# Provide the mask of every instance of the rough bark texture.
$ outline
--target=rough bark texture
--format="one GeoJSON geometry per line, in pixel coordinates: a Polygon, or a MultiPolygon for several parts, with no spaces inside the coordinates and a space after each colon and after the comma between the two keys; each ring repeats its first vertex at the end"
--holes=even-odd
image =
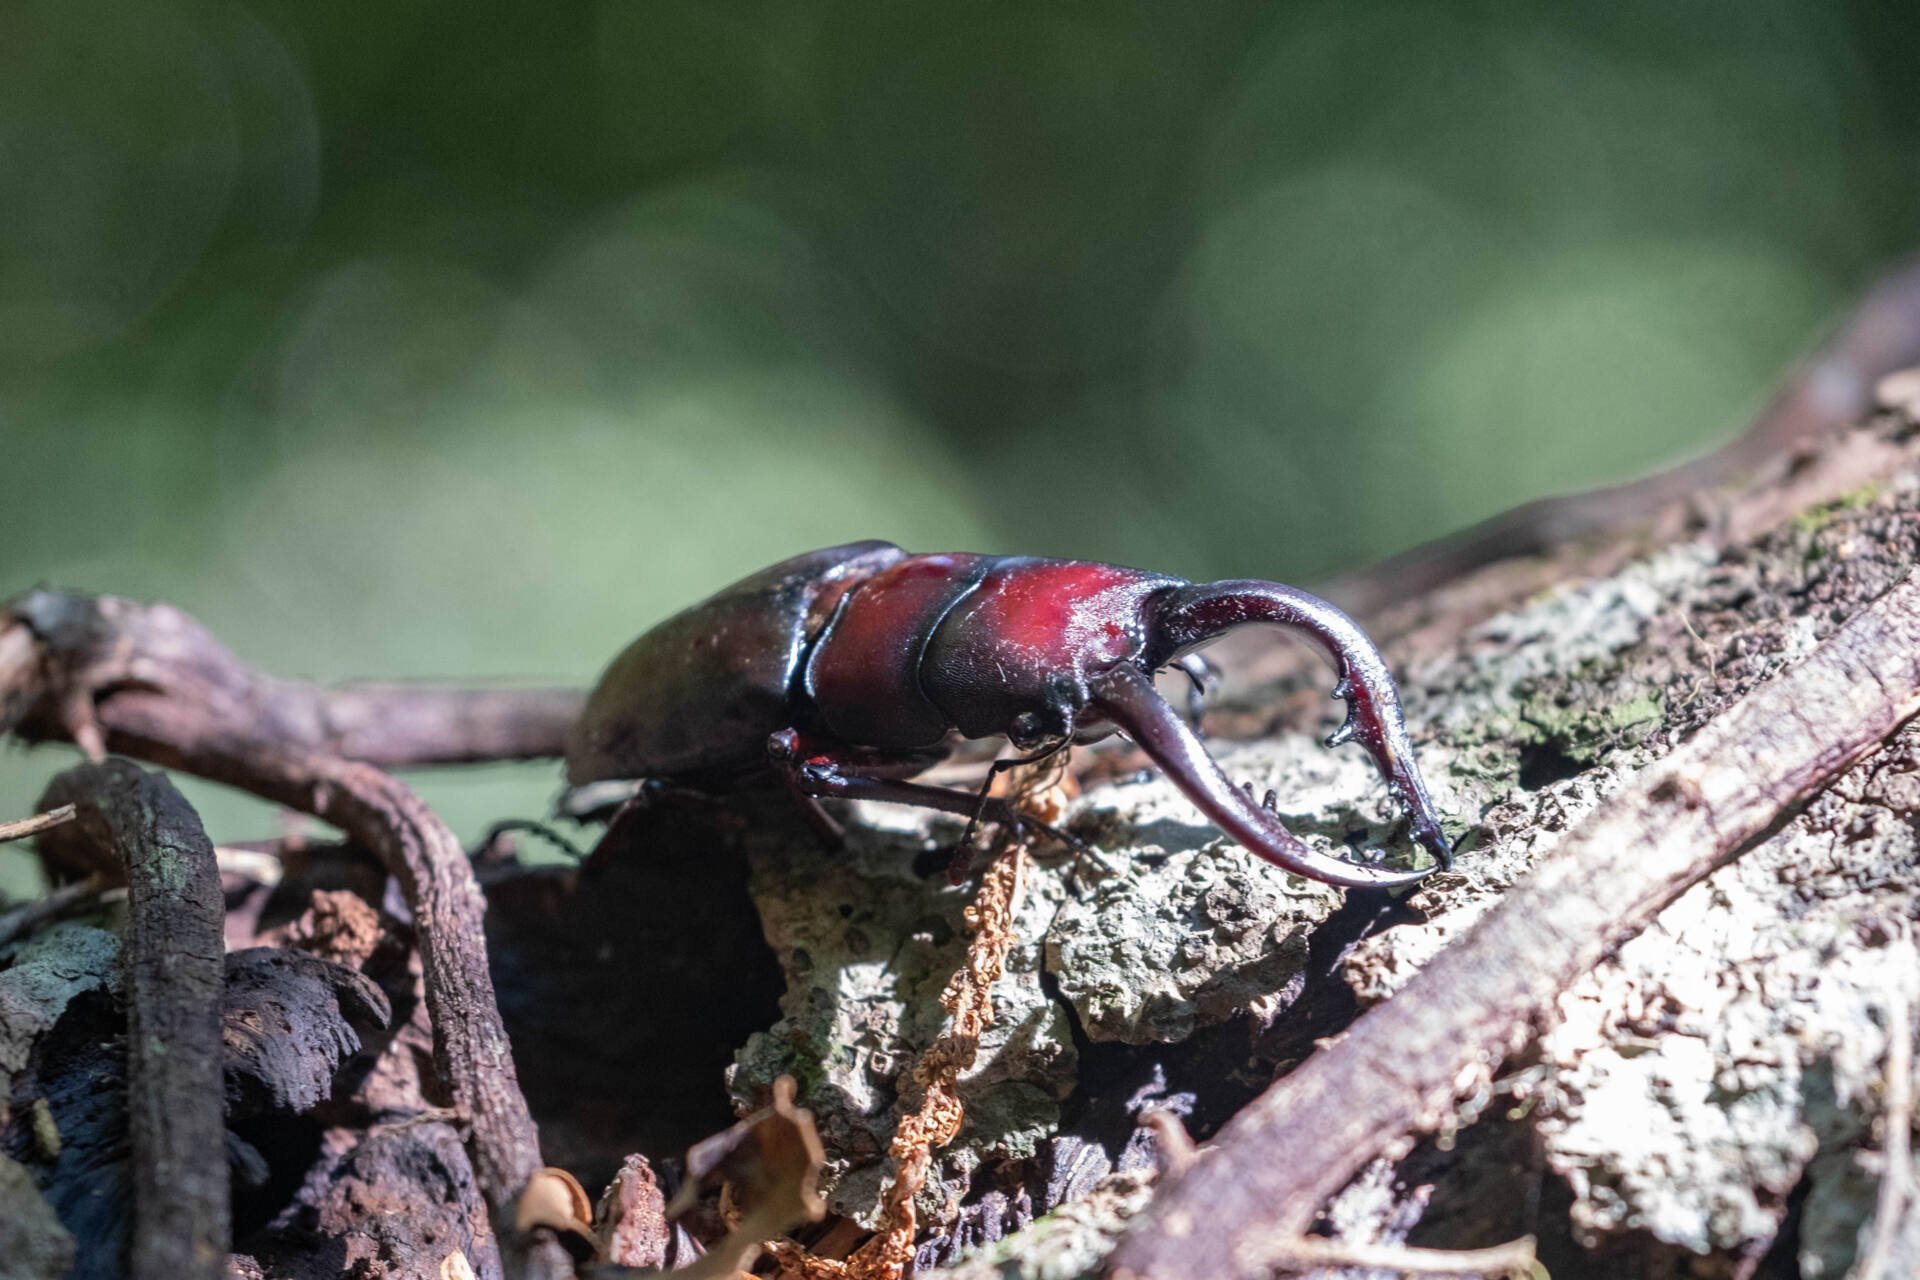
{"type": "MultiPolygon", "coordinates": [[[[172,739],[185,719],[204,735],[222,734],[391,768],[558,756],[584,696],[580,690],[485,688],[400,684],[321,685],[277,678],[245,665],[190,616],[170,605],[35,590],[7,606],[44,644],[59,672],[40,687],[58,690],[57,699],[8,707],[0,700],[0,719],[18,720],[22,736],[86,737],[87,702],[109,694],[158,704],[172,739]]],[[[24,687],[0,679],[0,692],[14,694],[24,687]]],[[[114,714],[99,716],[98,727],[112,731],[114,714]]],[[[11,657],[0,647],[0,675],[11,657]]],[[[95,743],[80,744],[96,755],[95,743]]]]}
{"type": "Polygon", "coordinates": [[[673,1240],[672,1231],[664,1216],[665,1200],[652,1169],[644,1156],[629,1155],[596,1206],[594,1227],[609,1261],[624,1266],[660,1269],[665,1265],[673,1240]]]}
{"type": "MultiPolygon", "coordinates": [[[[256,947],[238,954],[288,958],[286,966],[247,967],[248,987],[278,977],[265,991],[272,1005],[302,1018],[289,1037],[308,1046],[308,1055],[273,1073],[282,1087],[247,1091],[254,1102],[299,1099],[300,1090],[287,1088],[335,1057],[346,1032],[361,1042],[334,1078],[330,1096],[299,1117],[278,1108],[235,1124],[267,1157],[274,1174],[244,1199],[236,1246],[256,1274],[288,1280],[362,1274],[439,1277],[450,1256],[458,1252],[478,1275],[499,1274],[501,1265],[480,1190],[433,1061],[433,1036],[412,929],[353,892],[315,886],[358,881],[371,856],[348,847],[324,846],[291,860],[301,869],[276,885],[275,896],[308,908],[269,932],[283,947],[256,947]],[[356,1005],[378,1014],[382,1003],[396,1011],[386,1029],[352,1019],[356,1005]],[[379,985],[379,1002],[363,986],[339,976],[345,965],[379,985]]],[[[239,1008],[260,1009],[261,997],[235,993],[239,1008]]],[[[264,1059],[249,1053],[233,1064],[251,1071],[264,1059]]],[[[381,877],[362,890],[379,901],[381,877]]]]}
{"type": "MultiPolygon", "coordinates": [[[[92,750],[107,748],[226,782],[330,822],[377,855],[396,879],[414,914],[434,1032],[434,1056],[467,1131],[473,1170],[497,1230],[508,1239],[518,1195],[541,1164],[535,1128],[519,1089],[486,962],[482,924],[485,904],[464,850],[442,821],[406,786],[370,765],[312,748],[311,730],[323,746],[339,745],[331,730],[276,718],[276,683],[244,667],[189,617],[165,606],[139,606],[110,597],[94,599],[37,593],[9,605],[12,625],[0,630],[0,704],[23,737],[67,737],[92,750]]],[[[510,1251],[510,1265],[534,1274],[564,1274],[566,1258],[543,1232],[523,1255],[510,1251]]],[[[549,753],[559,740],[550,716],[536,714],[535,754],[549,753]]]]}
{"type": "Polygon", "coordinates": [[[125,1017],[119,1003],[124,984],[123,948],[117,934],[75,922],[62,921],[21,942],[13,951],[13,965],[0,974],[0,1072],[9,1093],[0,1146],[33,1175],[46,1202],[72,1239],[71,1280],[115,1280],[125,1274],[132,1215],[126,1087],[125,1017]]]}
{"type": "Polygon", "coordinates": [[[128,887],[127,929],[129,1082],[127,1101],[130,1118],[135,1226],[128,1272],[139,1280],[188,1280],[223,1276],[230,1242],[229,1197],[221,1085],[222,936],[224,904],[212,846],[193,811],[165,777],[119,760],[69,769],[50,784],[41,809],[73,804],[77,820],[43,838],[44,842],[76,842],[111,851],[121,864],[128,887]]]}
{"type": "MultiPolygon", "coordinates": [[[[1920,911],[1920,730],[1897,728],[1920,704],[1920,376],[1886,384],[1882,413],[1848,430],[1879,366],[1920,349],[1920,275],[1895,279],[1741,444],[1704,463],[1599,499],[1548,505],[1349,585],[1400,676],[1411,728],[1461,861],[1402,899],[1332,892],[1246,857],[1120,742],[1078,755],[1077,785],[1042,800],[1094,853],[1038,850],[978,1058],[956,1085],[967,1116],[917,1196],[919,1271],[955,1263],[974,1276],[1257,1275],[1281,1259],[1391,1257],[1367,1245],[1479,1248],[1533,1232],[1555,1277],[1834,1276],[1870,1257],[1882,1276],[1920,1271],[1920,1218],[1902,1182],[1911,1091],[1893,1088],[1920,979],[1909,934],[1920,911]],[[1341,1247],[1300,1245],[1310,1226],[1341,1247]]],[[[480,1198],[501,1223],[537,1157],[502,1030],[515,1029],[553,1159],[601,1181],[634,1146],[670,1156],[712,1073],[688,1040],[743,1044],[729,1080],[738,1108],[761,1106],[781,1073],[795,1075],[826,1139],[833,1221],[801,1234],[820,1259],[844,1258],[875,1219],[910,1072],[943,1032],[937,997],[960,960],[968,898],[943,877],[959,822],[856,805],[848,849],[820,851],[786,807],[737,796],[707,811],[655,809],[615,830],[586,868],[530,877],[490,863],[504,1019],[481,956],[476,878],[443,826],[402,787],[364,763],[489,758],[554,750],[568,695],[338,694],[249,673],[176,611],[36,594],[0,630],[0,713],[28,734],[132,751],[231,782],[334,821],[394,872],[411,907],[380,914],[378,878],[238,894],[231,936],[305,947],[365,970],[400,1014],[392,1034],[348,1025],[366,985],[297,963],[229,1001],[258,1022],[296,1008],[311,1034],[285,1061],[264,1040],[238,1057],[258,1106],[234,1154],[293,1181],[248,1219],[238,1273],[278,1276],[500,1268],[480,1198]],[[310,1105],[303,1149],[275,1124],[310,1105]],[[765,944],[739,916],[740,888],[752,892],[765,944]],[[419,1065],[429,1040],[451,1096],[419,1065]]],[[[89,929],[60,924],[26,939],[0,978],[0,1061],[15,1082],[0,1140],[33,1169],[81,1253],[124,1226],[85,1215],[114,1196],[114,1020],[89,929]],[[45,1110],[56,1142],[35,1152],[27,1103],[45,1110]]],[[[1321,851],[1410,855],[1398,817],[1359,753],[1325,751],[1330,676],[1239,638],[1239,693],[1208,714],[1215,752],[1321,851]]],[[[710,1243],[723,1214],[711,1201],[692,1220],[710,1243]]],[[[629,1254],[651,1260],[666,1236],[652,1230],[629,1254]]]]}
{"type": "Polygon", "coordinates": [[[1880,598],[1807,658],[1712,720],[1681,749],[1639,773],[1527,874],[1465,937],[1439,954],[1392,1000],[1361,1018],[1339,1045],[1315,1057],[1233,1119],[1206,1158],[1161,1193],[1112,1259],[1113,1276],[1249,1275],[1261,1270],[1263,1243],[1303,1233],[1329,1197],[1399,1135],[1436,1128],[1462,1087],[1518,1049],[1561,991],[1623,939],[1637,933],[1677,894],[1786,816],[1789,810],[1889,736],[1920,708],[1920,585],[1909,578],[1880,598]],[[1339,1155],[1274,1162],[1269,1153],[1285,1149],[1339,1155]]]}
{"type": "Polygon", "coordinates": [[[352,969],[301,951],[271,947],[256,947],[226,954],[223,1026],[226,1053],[224,1085],[228,1118],[239,1119],[275,1110],[307,1112],[330,1096],[338,1068],[361,1048],[360,1033],[385,1027],[391,1015],[389,1001],[374,982],[352,969]]]}
{"type": "MultiPolygon", "coordinates": [[[[920,1212],[949,1229],[929,1237],[923,1263],[989,1244],[1003,1274],[1070,1275],[1093,1269],[1139,1203],[1153,1143],[1130,1124],[1147,1104],[1172,1106],[1205,1138],[1278,1073],[1285,1091],[1242,1123],[1288,1110],[1216,1184],[1194,1183],[1207,1214],[1155,1275],[1231,1275],[1238,1219],[1269,1239],[1326,1218],[1344,1238],[1474,1247],[1541,1229],[1553,1275],[1680,1275],[1700,1252],[1755,1275],[1839,1275],[1874,1204],[1873,1156],[1890,934],[1870,922],[1920,916],[1904,889],[1920,862],[1907,805],[1908,737],[1881,744],[1914,707],[1910,573],[1920,532],[1920,441],[1904,401],[1789,458],[1761,462],[1733,488],[1674,499],[1674,516],[1524,563],[1501,562],[1403,609],[1384,627],[1427,773],[1462,849],[1460,865],[1395,909],[1278,876],[1231,847],[1122,749],[1083,755],[1070,828],[1097,845],[1101,864],[1036,869],[981,1063],[961,1083],[969,1124],[937,1161],[920,1212]],[[1480,921],[1501,941],[1490,961],[1466,953],[1395,995],[1480,921]],[[1313,1043],[1384,1000],[1385,1032],[1364,1021],[1317,1067],[1313,1043]],[[1507,1052],[1561,1016],[1568,1020],[1501,1075],[1507,1052]],[[1027,1222],[1101,1187],[1066,1219],[1027,1222]],[[1758,838],[1760,849],[1700,881],[1758,838]]],[[[747,1043],[732,1078],[738,1106],[751,1104],[781,1071],[796,1073],[828,1139],[833,1208],[866,1219],[883,1180],[898,1078],[938,1030],[930,995],[956,956],[958,895],[936,874],[958,825],[871,805],[845,855],[817,854],[789,830],[747,836],[761,918],[789,981],[781,1023],[747,1043]]],[[[1327,849],[1393,844],[1393,814],[1363,761],[1314,742],[1333,722],[1323,674],[1289,660],[1209,718],[1212,727],[1255,740],[1213,744],[1232,776],[1277,789],[1290,824],[1327,849]]]]}

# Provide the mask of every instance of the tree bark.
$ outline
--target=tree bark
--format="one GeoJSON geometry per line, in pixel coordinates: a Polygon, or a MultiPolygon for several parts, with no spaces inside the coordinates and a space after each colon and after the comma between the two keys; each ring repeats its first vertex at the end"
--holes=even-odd
{"type": "Polygon", "coordinates": [[[146,772],[125,759],[72,768],[52,781],[39,807],[74,806],[76,820],[42,838],[48,844],[82,845],[111,861],[128,888],[128,1106],[133,1158],[134,1228],[128,1272],[137,1280],[216,1280],[225,1273],[230,1231],[224,1112],[222,1023],[224,905],[214,851],[197,816],[163,774],[146,772]]]}

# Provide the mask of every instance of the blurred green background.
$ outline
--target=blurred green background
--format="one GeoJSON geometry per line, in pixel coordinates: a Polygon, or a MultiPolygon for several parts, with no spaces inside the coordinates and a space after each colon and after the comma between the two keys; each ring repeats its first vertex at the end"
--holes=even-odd
{"type": "MultiPolygon", "coordinates": [[[[1243,574],[1311,582],[1547,492],[1626,478],[1736,431],[1785,365],[1868,278],[1920,240],[1920,49],[1913,6],[1797,0],[1535,4],[988,4],[265,0],[255,4],[12,0],[0,6],[0,441],[6,484],[0,593],[42,582],[175,601],[271,671],[320,677],[532,677],[584,683],[632,633],[735,576],[797,550],[845,539],[1120,560],[1198,577],[1243,574]]],[[[425,777],[421,785],[469,837],[490,818],[542,809],[555,771],[527,767],[425,777]]],[[[21,815],[66,754],[11,750],[0,763],[0,818],[21,815]]],[[[217,840],[271,833],[271,813],[197,788],[217,840]]]]}

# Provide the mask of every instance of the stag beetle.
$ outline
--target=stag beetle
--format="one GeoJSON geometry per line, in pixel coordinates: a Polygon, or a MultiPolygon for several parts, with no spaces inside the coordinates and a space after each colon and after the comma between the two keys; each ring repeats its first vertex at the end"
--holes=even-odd
{"type": "Polygon", "coordinates": [[[754,775],[776,774],[813,821],[833,830],[819,799],[837,797],[896,802],[1005,823],[1025,821],[1004,801],[908,780],[946,757],[953,738],[1006,737],[1030,761],[1122,730],[1208,817],[1247,849],[1290,871],[1341,886],[1390,886],[1414,883],[1434,868],[1402,872],[1351,862],[1316,851],[1285,829],[1272,807],[1230,783],[1192,730],[1155,690],[1152,673],[1177,664],[1197,680],[1206,669],[1193,651],[1236,627],[1262,622],[1302,632],[1333,665],[1349,712],[1327,745],[1361,741],[1410,815],[1413,836],[1443,868],[1452,858],[1412,753],[1394,684],[1378,651],[1354,622],[1329,603],[1291,587],[1255,579],[1194,584],[1178,578],[1098,563],[957,553],[911,555],[884,541],[863,541],[802,554],[753,574],[644,633],[605,671],[575,726],[566,761],[568,782],[581,793],[613,780],[652,780],[703,791],[735,785],[754,775]]]}

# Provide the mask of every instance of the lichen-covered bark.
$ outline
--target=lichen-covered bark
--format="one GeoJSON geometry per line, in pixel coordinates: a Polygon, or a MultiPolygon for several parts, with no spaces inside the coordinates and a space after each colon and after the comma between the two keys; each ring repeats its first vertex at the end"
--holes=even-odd
{"type": "MultiPolygon", "coordinates": [[[[1511,1072],[1438,1118],[1457,1130],[1491,1107],[1512,1108],[1544,1156],[1490,1191],[1516,1205],[1539,1197],[1541,1176],[1560,1181],[1577,1240],[1596,1251],[1588,1274],[1662,1274],[1682,1254],[1755,1259],[1773,1245],[1790,1208],[1801,1274],[1842,1275],[1873,1206],[1887,989],[1919,982],[1896,936],[1916,916],[1920,743],[1910,732],[1854,769],[1756,850],[1686,893],[1559,1002],[1559,1022],[1511,1072]],[[1631,1273],[1619,1270],[1623,1244],[1647,1240],[1631,1273]]],[[[1698,497],[1695,533],[1458,627],[1431,612],[1389,646],[1426,772],[1462,856],[1411,900],[1417,924],[1372,932],[1344,950],[1337,976],[1357,1008],[1386,999],[1482,916],[1575,825],[1741,698],[1802,659],[1911,570],[1920,533],[1920,457],[1911,416],[1890,410],[1802,464],[1720,497],[1698,497]]],[[[1125,761],[1093,767],[1120,780],[1088,789],[1069,819],[1113,872],[1060,866],[1038,872],[998,999],[1006,1018],[971,1081],[983,1115],[939,1161],[924,1212],[967,1229],[966,1201],[1017,1182],[1035,1215],[1050,1208],[1030,1170],[1104,1107],[1131,1111],[1171,1096],[1203,1136],[1248,1094],[1192,1077],[1116,1102],[1110,1079],[1127,1063],[1172,1064],[1243,1036],[1241,1073],[1282,1070],[1298,1055],[1287,1028],[1330,1007],[1310,953],[1340,897],[1272,870],[1225,842],[1163,782],[1134,780],[1125,761]],[[991,1093],[1017,1084],[1033,1104],[1012,1115],[991,1093]]],[[[745,1050],[733,1080],[744,1103],[784,1069],[800,1075],[836,1159],[835,1208],[861,1217],[881,1184],[895,1079],[936,1031],[934,997],[957,955],[958,895],[911,864],[957,831],[877,808],[856,858],[768,850],[756,856],[755,896],[789,978],[784,1021],[745,1050]]],[[[1326,849],[1401,848],[1385,796],[1357,751],[1325,752],[1314,739],[1334,723],[1323,674],[1288,669],[1217,718],[1241,730],[1285,708],[1289,721],[1249,742],[1215,745],[1232,776],[1275,788],[1289,823],[1326,849]]],[[[1063,1218],[992,1245],[993,1274],[1079,1275],[1105,1250],[1091,1245],[1066,1266],[1046,1240],[1085,1237],[1063,1218]]],[[[1450,1221],[1448,1176],[1486,1198],[1488,1173],[1426,1161],[1427,1186],[1391,1185],[1393,1239],[1415,1230],[1429,1203],[1436,1228],[1450,1221]]],[[[1143,1167],[1138,1142],[1118,1148],[1109,1128],[1092,1156],[1101,1169],[1143,1167]]],[[[1491,1239],[1440,1237],[1422,1243],[1468,1247],[1491,1239]]]]}
{"type": "MultiPolygon", "coordinates": [[[[1858,1177],[1858,1156],[1873,1151],[1888,988],[1920,980],[1892,935],[1920,913],[1915,886],[1920,850],[1912,820],[1920,794],[1915,732],[1911,729],[1854,769],[1769,841],[1685,894],[1560,1001],[1560,1022],[1540,1043],[1544,1069],[1532,1107],[1548,1166],[1571,1186],[1573,1228],[1586,1244],[1641,1232],[1690,1252],[1746,1256],[1771,1245],[1797,1186],[1808,1194],[1798,1226],[1802,1275],[1843,1275],[1855,1254],[1854,1232],[1870,1213],[1878,1179],[1858,1177]]],[[[1552,659],[1546,671],[1508,691],[1522,700],[1519,758],[1548,749],[1572,776],[1512,790],[1485,812],[1494,888],[1530,864],[1536,849],[1605,799],[1623,774],[1684,742],[1740,695],[1808,655],[1848,617],[1912,569],[1920,525],[1920,478],[1903,466],[1877,483],[1807,511],[1744,546],[1712,556],[1682,545],[1636,563],[1604,582],[1570,586],[1533,609],[1499,617],[1468,638],[1466,649],[1424,679],[1444,686],[1482,644],[1511,644],[1515,617],[1638,591],[1637,622],[1608,653],[1567,660],[1555,628],[1527,645],[1552,659]]],[[[1383,998],[1485,909],[1496,895],[1442,889],[1440,911],[1426,930],[1402,930],[1363,943],[1349,969],[1367,999],[1383,998]]],[[[1892,418],[1881,429],[1904,434],[1904,419],[1892,418]]]]}
{"type": "MultiPolygon", "coordinates": [[[[779,1024],[749,1040],[730,1079],[742,1112],[770,1097],[773,1079],[791,1073],[801,1085],[801,1100],[813,1113],[830,1159],[824,1190],[831,1210],[873,1224],[879,1205],[884,1155],[901,1112],[895,1097],[915,1058],[939,1033],[944,1016],[938,996],[965,956],[964,891],[947,886],[944,875],[915,876],[911,844],[864,831],[844,851],[757,849],[752,887],[771,944],[780,956],[789,984],[779,1024]]],[[[995,987],[995,1022],[982,1038],[978,1067],[961,1079],[961,1095],[968,1114],[963,1139],[937,1160],[921,1198],[923,1214],[949,1218],[983,1158],[1028,1158],[1059,1124],[1059,1102],[1072,1088],[1076,1055],[1064,1010],[1041,989],[1038,960],[1042,930],[1059,903],[1057,883],[1036,874],[1026,891],[1006,975],[995,987]]]]}
{"type": "MultiPolygon", "coordinates": [[[[1308,963],[1308,932],[1339,905],[1339,891],[1280,870],[1232,846],[1165,780],[1131,780],[1099,789],[1079,808],[1075,829],[1096,840],[1098,850],[1077,860],[1063,850],[1030,874],[1006,975],[995,987],[995,1021],[983,1040],[979,1065],[961,1079],[968,1120],[959,1141],[946,1149],[921,1200],[924,1215],[950,1221],[984,1167],[1067,1157],[1051,1149],[1062,1122],[1061,1103],[1079,1088],[1079,1043],[1166,1044],[1252,1013],[1270,1016],[1296,996],[1308,963]]],[[[877,805],[865,807],[848,849],[833,851],[764,842],[754,850],[752,892],[790,983],[779,1024],[748,1042],[731,1077],[742,1110],[764,1099],[775,1077],[793,1073],[818,1121],[831,1159],[827,1193],[833,1210],[870,1222],[887,1172],[883,1157],[897,1119],[897,1084],[942,1027],[938,995],[965,952],[959,922],[972,890],[947,884],[942,853],[959,836],[959,823],[877,805]]],[[[1296,734],[1287,741],[1220,748],[1232,776],[1284,788],[1281,809],[1299,833],[1330,851],[1352,841],[1374,847],[1392,830],[1393,807],[1359,750],[1335,755],[1296,734]]]]}

